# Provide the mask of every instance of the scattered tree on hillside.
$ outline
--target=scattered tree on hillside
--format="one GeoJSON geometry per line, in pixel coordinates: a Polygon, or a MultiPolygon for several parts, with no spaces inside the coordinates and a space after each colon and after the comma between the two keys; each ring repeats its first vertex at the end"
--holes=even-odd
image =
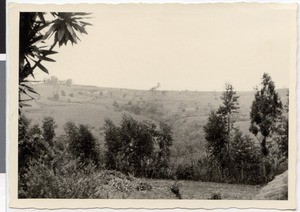
{"type": "Polygon", "coordinates": [[[261,85],[262,85],[261,89],[256,91],[254,100],[252,103],[250,115],[251,123],[249,130],[259,139],[261,147],[261,151],[263,155],[263,170],[265,181],[267,181],[266,164],[266,158],[269,153],[269,148],[267,144],[267,139],[275,132],[276,128],[276,124],[281,116],[282,112],[282,103],[278,94],[275,89],[275,84],[267,73],[264,73],[261,85]],[[263,138],[259,138],[259,134],[261,137],[263,138]]]}
{"type": "Polygon", "coordinates": [[[67,86],[71,86],[72,84],[72,79],[67,79],[65,82],[65,83],[67,86]]]}
{"type": "Polygon", "coordinates": [[[105,122],[104,126],[105,132],[105,143],[107,150],[105,153],[105,157],[106,165],[107,169],[118,170],[120,166],[118,163],[118,159],[119,159],[117,156],[121,149],[122,144],[120,139],[119,136],[119,129],[110,119],[106,119],[105,122]]]}
{"type": "Polygon", "coordinates": [[[275,84],[267,73],[264,73],[261,85],[263,85],[261,89],[256,91],[255,98],[252,103],[250,115],[251,123],[249,130],[256,136],[260,135],[262,136],[261,143],[261,150],[263,155],[266,156],[268,155],[267,139],[275,129],[275,125],[282,113],[282,103],[278,94],[275,89],[275,84]]]}
{"type": "MultiPolygon", "coordinates": [[[[36,124],[31,127],[30,122],[27,118],[23,116],[20,120],[20,125],[18,149],[18,189],[25,192],[30,185],[26,180],[29,168],[34,164],[39,163],[44,166],[51,166],[54,158],[54,153],[51,146],[45,140],[42,135],[42,132],[38,124],[36,124]]],[[[24,194],[21,192],[18,193],[20,198],[24,197],[24,194]]]]}
{"type": "Polygon", "coordinates": [[[289,93],[287,93],[287,102],[285,106],[284,107],[284,112],[287,114],[281,114],[283,115],[279,118],[279,122],[276,128],[276,132],[275,139],[278,145],[279,151],[279,156],[285,158],[283,159],[287,159],[288,157],[288,150],[289,132],[289,116],[288,118],[289,110],[289,93]]]}
{"type": "Polygon", "coordinates": [[[167,175],[169,171],[168,171],[170,164],[170,159],[171,153],[170,148],[173,144],[172,131],[170,126],[163,122],[161,122],[160,125],[160,130],[158,133],[158,137],[157,141],[159,148],[157,155],[157,171],[156,171],[160,177],[167,176],[167,175]]]}
{"type": "Polygon", "coordinates": [[[223,105],[220,106],[217,112],[219,114],[220,114],[226,118],[227,132],[227,148],[228,156],[230,157],[229,153],[230,149],[230,145],[231,137],[230,139],[231,132],[233,128],[233,125],[235,121],[232,116],[237,113],[238,113],[239,105],[238,100],[239,96],[236,95],[236,91],[234,91],[234,89],[232,85],[227,83],[226,85],[225,83],[225,90],[222,94],[221,98],[223,102],[223,105]]]}
{"type": "Polygon", "coordinates": [[[227,122],[226,117],[213,111],[212,111],[209,116],[207,124],[203,127],[205,134],[205,138],[207,142],[207,149],[209,154],[213,159],[217,161],[220,166],[220,174],[223,176],[226,163],[225,157],[227,156],[227,147],[228,141],[227,122]]]}
{"type": "Polygon", "coordinates": [[[254,144],[253,140],[247,135],[243,135],[243,134],[239,129],[235,129],[233,138],[231,144],[232,146],[230,150],[230,154],[235,164],[231,167],[231,176],[238,182],[260,183],[261,181],[259,173],[261,161],[258,153],[257,155],[257,148],[254,144]]]}
{"type": "Polygon", "coordinates": [[[53,146],[53,142],[55,135],[55,129],[57,126],[53,118],[54,117],[45,117],[43,120],[42,128],[43,130],[43,134],[42,132],[43,137],[45,140],[46,141],[52,146],[53,146]]]}
{"type": "Polygon", "coordinates": [[[80,160],[83,164],[87,164],[91,161],[92,162],[97,166],[99,165],[99,157],[97,149],[96,140],[95,138],[88,127],[88,126],[81,124],[80,124],[78,128],[73,122],[67,122],[65,125],[65,131],[67,135],[70,150],[73,155],[80,160]]]}
{"type": "Polygon", "coordinates": [[[113,169],[126,173],[130,173],[136,176],[150,177],[156,174],[165,174],[158,171],[167,171],[169,164],[170,151],[169,148],[172,144],[171,130],[167,125],[163,124],[160,125],[160,130],[157,130],[156,124],[148,121],[138,121],[129,116],[124,115],[121,122],[120,126],[116,126],[111,120],[107,119],[104,126],[105,134],[105,138],[107,150],[105,154],[106,158],[106,168],[113,169]],[[155,146],[158,145],[158,148],[155,146]]]}
{"type": "Polygon", "coordinates": [[[208,123],[204,127],[205,137],[208,143],[207,146],[209,152],[212,157],[217,161],[220,166],[221,170],[220,171],[223,176],[224,174],[225,168],[230,169],[232,168],[231,165],[230,145],[231,141],[231,132],[233,128],[234,119],[232,117],[233,113],[238,113],[239,105],[238,100],[239,96],[236,95],[236,92],[231,84],[225,84],[225,90],[220,98],[223,100],[223,106],[222,104],[216,112],[212,112],[209,116],[208,123]]]}
{"type": "MultiPolygon", "coordinates": [[[[136,176],[145,176],[146,169],[149,165],[149,163],[152,159],[152,155],[154,147],[154,140],[155,126],[150,123],[146,122],[142,122],[140,123],[129,116],[124,115],[121,122],[120,126],[117,131],[119,133],[114,137],[116,141],[108,140],[108,142],[115,142],[117,146],[119,144],[121,145],[117,149],[119,150],[116,155],[114,155],[117,165],[116,169],[125,173],[130,173],[136,176]]],[[[109,124],[112,122],[106,121],[106,127],[112,127],[114,126],[109,124]]],[[[106,138],[110,139],[113,137],[108,137],[110,130],[106,133],[106,138]]],[[[112,148],[111,144],[108,143],[107,147],[112,148]]],[[[113,149],[108,149],[109,153],[113,149]]]]}
{"type": "Polygon", "coordinates": [[[238,113],[239,105],[238,100],[239,96],[236,95],[236,92],[231,84],[225,84],[225,90],[222,95],[221,98],[223,102],[223,105],[220,106],[217,112],[217,113],[221,114],[227,118],[227,132],[228,136],[229,136],[231,129],[232,131],[234,120],[232,119],[232,115],[236,113],[238,113]]]}

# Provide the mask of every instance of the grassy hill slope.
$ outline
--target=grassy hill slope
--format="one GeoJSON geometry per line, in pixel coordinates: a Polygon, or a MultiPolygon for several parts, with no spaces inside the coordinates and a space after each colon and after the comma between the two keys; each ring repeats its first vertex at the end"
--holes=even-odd
{"type": "MultiPolygon", "coordinates": [[[[205,142],[203,128],[207,121],[210,111],[217,109],[222,102],[220,99],[222,92],[179,91],[158,91],[136,90],[112,88],[102,88],[94,86],[88,86],[74,85],[70,86],[62,85],[37,84],[32,86],[40,95],[36,97],[36,101],[31,101],[31,107],[24,108],[25,114],[35,123],[41,124],[43,116],[53,116],[58,126],[56,133],[59,135],[63,134],[63,126],[68,121],[89,125],[98,139],[100,143],[104,143],[103,133],[101,129],[107,117],[118,124],[124,114],[129,114],[138,120],[152,120],[156,122],[163,120],[173,127],[174,144],[172,148],[172,156],[183,158],[185,156],[197,158],[205,153],[205,142]]],[[[244,133],[249,133],[249,116],[251,104],[254,98],[254,91],[252,92],[238,92],[240,108],[239,113],[235,118],[236,122],[235,126],[239,127],[244,133]]],[[[287,97],[286,98],[287,88],[278,90],[284,104],[286,103],[287,97]]]]}

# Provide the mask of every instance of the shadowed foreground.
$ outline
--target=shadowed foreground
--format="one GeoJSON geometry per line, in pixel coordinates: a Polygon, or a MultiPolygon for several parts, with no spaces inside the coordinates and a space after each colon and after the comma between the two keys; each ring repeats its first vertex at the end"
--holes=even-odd
{"type": "Polygon", "coordinates": [[[256,199],[263,200],[267,199],[268,200],[287,200],[288,198],[288,171],[285,172],[275,177],[275,179],[262,188],[260,192],[255,198],[256,199]]]}

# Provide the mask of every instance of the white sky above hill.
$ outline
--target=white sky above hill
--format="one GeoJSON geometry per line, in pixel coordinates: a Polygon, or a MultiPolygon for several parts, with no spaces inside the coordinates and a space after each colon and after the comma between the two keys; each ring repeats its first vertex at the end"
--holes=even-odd
{"type": "MultiPolygon", "coordinates": [[[[289,70],[294,69],[294,64],[290,62],[293,55],[294,30],[295,17],[288,6],[281,5],[249,4],[235,4],[173,5],[157,5],[144,6],[140,5],[109,5],[95,6],[91,19],[86,20],[94,25],[87,27],[88,35],[81,36],[81,41],[78,45],[55,48],[59,53],[53,57],[57,63],[44,63],[49,70],[50,76],[54,75],[61,79],[71,78],[77,84],[138,89],[148,89],[154,86],[159,82],[162,90],[197,90],[202,91],[223,90],[225,82],[230,82],[236,90],[241,91],[253,90],[260,82],[264,72],[269,73],[276,84],[277,88],[289,87],[289,70]]],[[[42,79],[49,76],[37,72],[37,78],[42,79]]]]}

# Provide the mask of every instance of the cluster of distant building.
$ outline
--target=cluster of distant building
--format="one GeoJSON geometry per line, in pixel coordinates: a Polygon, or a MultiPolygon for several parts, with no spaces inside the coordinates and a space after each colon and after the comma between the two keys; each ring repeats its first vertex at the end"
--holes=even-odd
{"type": "Polygon", "coordinates": [[[51,78],[46,78],[43,80],[44,84],[53,85],[62,85],[71,86],[72,84],[72,79],[63,80],[59,80],[57,77],[53,76],[49,77],[51,78]]]}

